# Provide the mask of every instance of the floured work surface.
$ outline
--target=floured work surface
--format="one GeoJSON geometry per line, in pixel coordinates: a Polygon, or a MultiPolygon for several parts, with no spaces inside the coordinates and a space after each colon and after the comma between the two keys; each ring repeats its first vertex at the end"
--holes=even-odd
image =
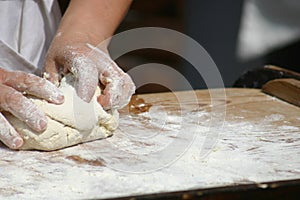
{"type": "Polygon", "coordinates": [[[1,156],[0,165],[0,197],[29,199],[36,198],[47,198],[52,199],[61,197],[74,199],[89,198],[102,198],[202,188],[295,179],[300,177],[300,108],[264,94],[258,90],[250,89],[226,89],[227,100],[215,100],[216,104],[212,108],[208,90],[197,91],[198,102],[193,101],[192,92],[182,92],[176,93],[181,103],[177,102],[175,95],[168,93],[138,96],[137,105],[132,105],[130,111],[124,109],[120,114],[120,125],[113,137],[76,146],[53,152],[24,151],[13,151],[1,146],[0,151],[1,156]],[[222,105],[227,105],[226,121],[222,120],[222,105]],[[211,116],[211,110],[217,111],[211,116]]]}

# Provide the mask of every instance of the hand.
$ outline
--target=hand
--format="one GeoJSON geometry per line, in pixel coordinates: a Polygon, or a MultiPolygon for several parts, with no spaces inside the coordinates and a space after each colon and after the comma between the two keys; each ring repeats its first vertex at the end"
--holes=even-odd
{"type": "Polygon", "coordinates": [[[59,75],[61,72],[65,73],[69,71],[73,73],[78,82],[75,85],[78,96],[87,102],[90,102],[100,81],[104,89],[98,98],[98,102],[102,105],[104,109],[109,109],[114,108],[118,109],[123,107],[128,104],[131,96],[135,90],[134,84],[129,75],[122,71],[112,59],[111,59],[106,50],[101,50],[89,45],[87,37],[83,34],[64,35],[63,33],[59,33],[54,39],[48,52],[45,64],[45,71],[49,76],[49,80],[54,83],[59,83],[59,75]]]}
{"type": "MultiPolygon", "coordinates": [[[[64,97],[58,89],[52,84],[48,81],[44,79],[38,77],[32,74],[28,74],[23,72],[16,71],[14,72],[10,72],[0,68],[0,110],[9,112],[20,120],[25,122],[29,127],[38,132],[41,132],[45,130],[47,126],[47,119],[45,114],[40,110],[37,107],[32,101],[25,97],[22,93],[30,94],[56,104],[60,104],[64,102],[64,97]]],[[[23,140],[17,132],[10,124],[6,119],[0,112],[0,139],[4,144],[13,149],[20,148],[23,144],[23,140]]]]}

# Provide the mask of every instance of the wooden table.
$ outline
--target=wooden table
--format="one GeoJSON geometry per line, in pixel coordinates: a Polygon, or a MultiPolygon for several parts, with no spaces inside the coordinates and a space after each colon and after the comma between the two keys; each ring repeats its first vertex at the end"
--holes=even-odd
{"type": "MultiPolygon", "coordinates": [[[[262,182],[300,179],[300,108],[266,95],[255,89],[226,89],[226,99],[217,99],[212,107],[210,96],[207,90],[179,92],[175,95],[170,93],[139,95],[138,104],[135,109],[122,109],[120,117],[120,125],[113,137],[79,145],[54,152],[26,151],[12,151],[0,145],[0,197],[11,199],[19,198],[23,199],[44,198],[54,199],[107,198],[184,190],[215,188],[234,185],[257,184],[262,182]],[[226,118],[222,112],[226,107],[226,118]],[[195,93],[197,100],[192,98],[195,93]]],[[[213,90],[218,93],[222,90],[213,90]]]]}

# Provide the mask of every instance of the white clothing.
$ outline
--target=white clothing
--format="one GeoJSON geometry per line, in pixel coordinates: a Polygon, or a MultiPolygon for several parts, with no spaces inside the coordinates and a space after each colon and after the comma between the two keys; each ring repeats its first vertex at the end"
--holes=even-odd
{"type": "Polygon", "coordinates": [[[269,52],[271,50],[282,47],[288,44],[296,41],[300,39],[300,0],[246,0],[244,5],[242,17],[237,50],[238,56],[242,59],[251,59],[269,52]]]}
{"type": "Polygon", "coordinates": [[[58,3],[56,0],[0,0],[0,67],[9,70],[19,70],[31,73],[40,74],[44,61],[45,56],[60,21],[61,15],[58,3]]]}

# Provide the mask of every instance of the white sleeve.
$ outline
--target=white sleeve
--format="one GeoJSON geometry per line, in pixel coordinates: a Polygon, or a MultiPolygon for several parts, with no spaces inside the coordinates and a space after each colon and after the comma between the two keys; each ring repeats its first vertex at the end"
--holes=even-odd
{"type": "Polygon", "coordinates": [[[33,64],[29,62],[18,53],[7,45],[6,43],[1,40],[0,41],[0,67],[11,71],[23,71],[29,73],[35,73],[37,69],[33,64]]]}
{"type": "Polygon", "coordinates": [[[45,56],[59,23],[61,16],[57,0],[0,0],[0,67],[9,70],[19,70],[31,73],[39,74],[43,66],[45,56]]]}

